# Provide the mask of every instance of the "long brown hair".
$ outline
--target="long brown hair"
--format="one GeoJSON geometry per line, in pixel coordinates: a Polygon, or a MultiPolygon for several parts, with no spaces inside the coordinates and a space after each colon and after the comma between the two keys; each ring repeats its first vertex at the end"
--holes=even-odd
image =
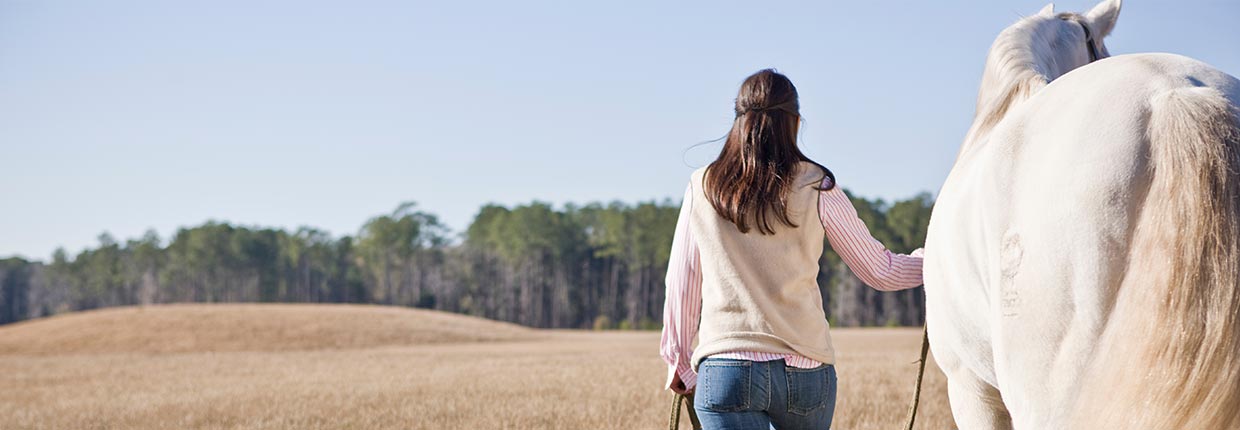
{"type": "Polygon", "coordinates": [[[750,222],[755,223],[760,234],[775,234],[770,217],[788,226],[797,227],[788,215],[788,195],[797,184],[793,183],[800,161],[808,162],[822,169],[824,176],[831,179],[826,189],[834,188],[835,178],[830,170],[806,157],[797,147],[796,136],[800,120],[798,96],[796,89],[787,77],[771,69],[765,69],[751,75],[742,84],[735,102],[736,117],[719,157],[707,167],[704,178],[704,192],[717,213],[737,226],[742,233],[748,233],[750,222]]]}

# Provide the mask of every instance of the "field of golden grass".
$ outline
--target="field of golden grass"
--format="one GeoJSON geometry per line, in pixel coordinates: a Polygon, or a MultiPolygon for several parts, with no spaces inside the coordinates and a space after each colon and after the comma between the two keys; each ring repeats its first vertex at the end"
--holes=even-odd
{"type": "MultiPolygon", "coordinates": [[[[666,370],[657,353],[659,333],[541,330],[438,312],[375,306],[329,305],[172,305],[100,310],[0,326],[0,429],[111,429],[232,428],[255,429],[383,428],[444,429],[468,428],[533,429],[665,429],[672,395],[660,389],[666,370]]],[[[920,329],[834,329],[840,388],[834,429],[902,429],[915,372],[920,342],[920,329]]],[[[953,429],[943,375],[930,363],[917,429],[953,429]]]]}

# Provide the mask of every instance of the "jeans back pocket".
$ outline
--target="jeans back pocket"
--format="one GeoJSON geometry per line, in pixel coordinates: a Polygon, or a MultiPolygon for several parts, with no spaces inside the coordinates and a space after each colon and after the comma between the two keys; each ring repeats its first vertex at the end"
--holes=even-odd
{"type": "Polygon", "coordinates": [[[835,392],[833,366],[826,365],[811,369],[803,369],[787,366],[786,371],[788,387],[788,412],[797,415],[806,416],[834,401],[833,397],[835,392]]]}
{"type": "Polygon", "coordinates": [[[719,412],[735,412],[749,409],[750,399],[751,375],[752,362],[745,360],[715,359],[709,359],[702,362],[699,367],[700,391],[699,397],[703,397],[707,408],[719,412]]]}

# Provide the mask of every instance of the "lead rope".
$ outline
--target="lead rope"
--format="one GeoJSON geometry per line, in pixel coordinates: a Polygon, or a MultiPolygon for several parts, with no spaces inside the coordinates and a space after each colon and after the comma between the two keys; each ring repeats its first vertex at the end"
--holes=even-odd
{"type": "Polygon", "coordinates": [[[669,425],[669,430],[678,430],[680,421],[680,407],[681,403],[686,403],[691,425],[694,430],[701,430],[702,428],[694,409],[693,394],[683,395],[679,394],[675,394],[673,400],[671,417],[669,425]]]}
{"type": "Polygon", "coordinates": [[[910,407],[908,422],[906,430],[912,430],[913,428],[919,404],[920,396],[929,346],[928,337],[928,328],[923,325],[923,340],[919,362],[919,368],[916,380],[914,394],[910,407]]]}

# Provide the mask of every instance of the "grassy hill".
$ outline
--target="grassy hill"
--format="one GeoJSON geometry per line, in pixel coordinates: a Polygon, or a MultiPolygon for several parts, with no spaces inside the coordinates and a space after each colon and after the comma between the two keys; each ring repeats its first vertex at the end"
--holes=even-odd
{"type": "Polygon", "coordinates": [[[512,324],[435,311],[395,307],[362,305],[279,304],[180,304],[139,307],[126,307],[80,312],[0,326],[0,354],[22,354],[41,355],[139,352],[152,353],[263,351],[290,351],[361,348],[471,342],[488,342],[536,339],[547,335],[535,330],[512,324]]]}
{"type": "MultiPolygon", "coordinates": [[[[666,428],[671,395],[662,389],[667,367],[658,354],[660,332],[541,330],[441,312],[380,306],[264,304],[185,305],[102,309],[0,326],[0,429],[316,429],[446,429],[469,428],[550,429],[633,429],[666,428]]],[[[922,333],[917,329],[833,329],[841,387],[834,426],[856,430],[883,430],[903,424],[922,333]]],[[[945,378],[934,364],[929,366],[918,430],[954,428],[947,403],[945,378]]]]}

